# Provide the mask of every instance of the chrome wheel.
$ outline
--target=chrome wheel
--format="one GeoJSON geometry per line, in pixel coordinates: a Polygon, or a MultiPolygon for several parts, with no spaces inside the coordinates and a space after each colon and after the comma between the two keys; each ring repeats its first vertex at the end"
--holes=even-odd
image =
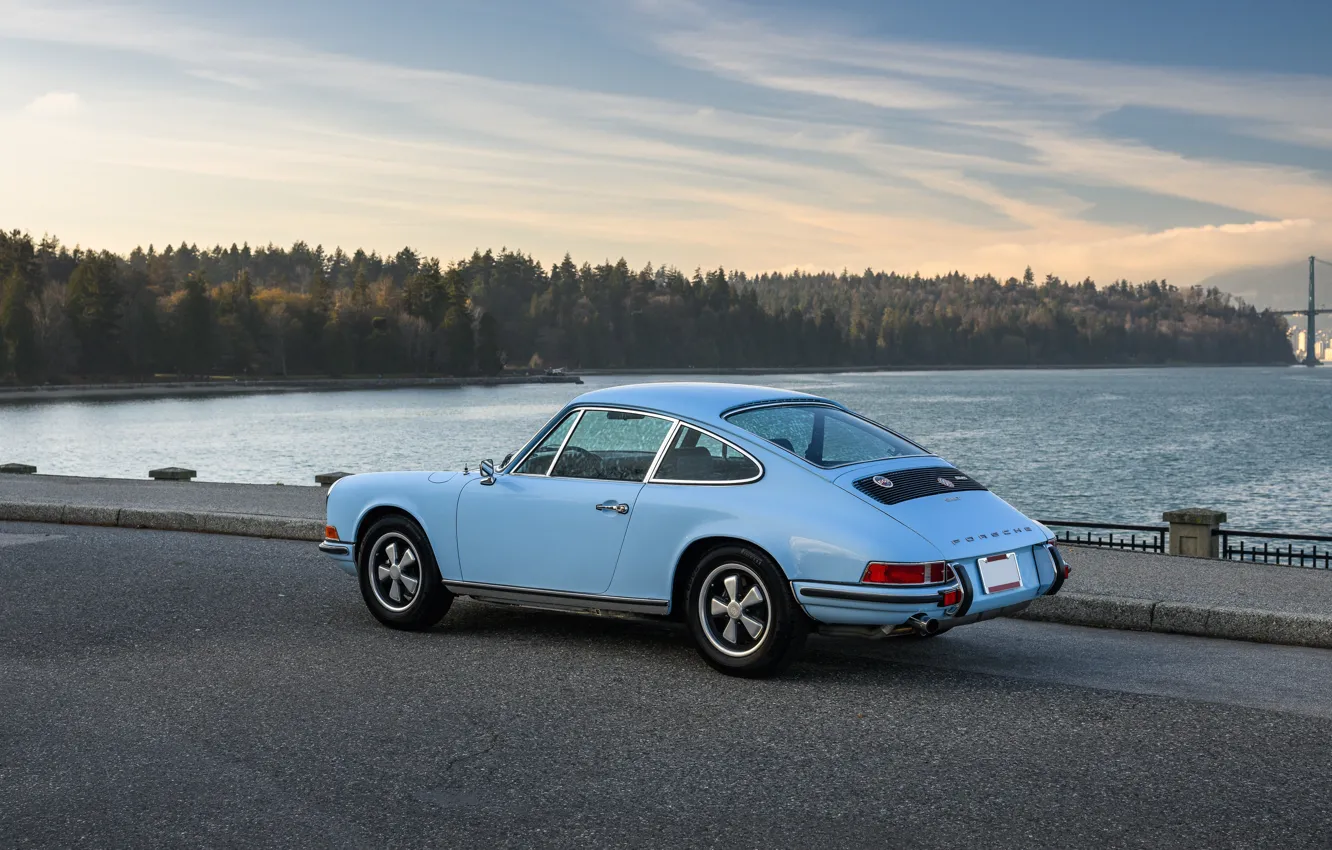
{"type": "Polygon", "coordinates": [[[407,610],[416,600],[422,577],[420,558],[408,538],[397,532],[387,532],[377,540],[369,560],[370,584],[378,602],[390,611],[399,612],[407,610]]]}
{"type": "Polygon", "coordinates": [[[750,655],[759,649],[767,635],[770,616],[768,593],[757,573],[747,565],[731,562],[719,565],[709,573],[703,584],[703,591],[699,596],[698,616],[704,634],[713,647],[725,655],[738,658],[750,655]]]}

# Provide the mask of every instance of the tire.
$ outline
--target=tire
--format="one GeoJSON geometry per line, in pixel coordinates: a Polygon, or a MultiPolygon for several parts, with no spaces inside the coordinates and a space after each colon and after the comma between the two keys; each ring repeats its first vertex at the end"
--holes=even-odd
{"type": "Polygon", "coordinates": [[[752,549],[739,546],[722,546],[708,552],[695,567],[686,594],[686,620],[699,652],[712,667],[725,674],[749,678],[762,678],[780,673],[799,655],[809,632],[809,621],[792,594],[788,579],[770,558],[752,549]]]}
{"type": "Polygon", "coordinates": [[[426,630],[435,625],[449,610],[454,597],[443,585],[439,570],[426,536],[418,524],[406,516],[388,516],[372,524],[357,548],[358,577],[363,598],[372,615],[386,626],[406,630],[426,630]]]}

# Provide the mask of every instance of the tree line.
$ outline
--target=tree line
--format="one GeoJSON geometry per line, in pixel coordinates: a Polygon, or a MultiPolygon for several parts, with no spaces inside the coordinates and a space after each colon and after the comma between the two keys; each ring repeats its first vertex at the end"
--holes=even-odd
{"type": "Polygon", "coordinates": [[[53,237],[34,238],[17,230],[0,234],[0,377],[23,383],[153,376],[251,376],[401,374],[494,375],[507,367],[608,369],[958,365],[1032,365],[1293,362],[1284,319],[1212,289],[1180,289],[1163,282],[1069,283],[1050,275],[1038,283],[1030,268],[1021,279],[953,274],[931,277],[881,272],[753,275],[720,269],[688,275],[668,265],[632,270],[625,261],[578,265],[568,256],[548,267],[520,251],[479,252],[447,264],[405,248],[391,256],[296,245],[200,249],[195,245],[137,248],[126,256],[65,246],[53,237]]]}

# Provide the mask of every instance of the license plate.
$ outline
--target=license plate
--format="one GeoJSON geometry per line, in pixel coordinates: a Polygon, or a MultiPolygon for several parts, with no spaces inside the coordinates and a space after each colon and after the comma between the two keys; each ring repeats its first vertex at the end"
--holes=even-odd
{"type": "Polygon", "coordinates": [[[979,558],[978,562],[979,570],[984,588],[986,593],[994,593],[1023,587],[1015,552],[979,558]]]}

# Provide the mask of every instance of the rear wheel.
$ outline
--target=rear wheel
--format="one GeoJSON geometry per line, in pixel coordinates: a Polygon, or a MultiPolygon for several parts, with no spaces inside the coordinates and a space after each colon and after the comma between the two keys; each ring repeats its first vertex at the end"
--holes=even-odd
{"type": "Polygon", "coordinates": [[[730,675],[758,678],[778,674],[792,662],[802,649],[809,630],[808,620],[791,593],[788,581],[771,559],[754,550],[738,546],[724,546],[713,550],[701,559],[692,576],[687,593],[686,619],[701,656],[716,669],[730,675]]]}
{"type": "Polygon", "coordinates": [[[454,597],[443,585],[437,565],[425,534],[415,522],[404,516],[391,516],[379,520],[370,527],[358,549],[358,574],[363,597],[371,613],[383,624],[397,629],[420,630],[431,628],[446,614],[454,597]]]}

